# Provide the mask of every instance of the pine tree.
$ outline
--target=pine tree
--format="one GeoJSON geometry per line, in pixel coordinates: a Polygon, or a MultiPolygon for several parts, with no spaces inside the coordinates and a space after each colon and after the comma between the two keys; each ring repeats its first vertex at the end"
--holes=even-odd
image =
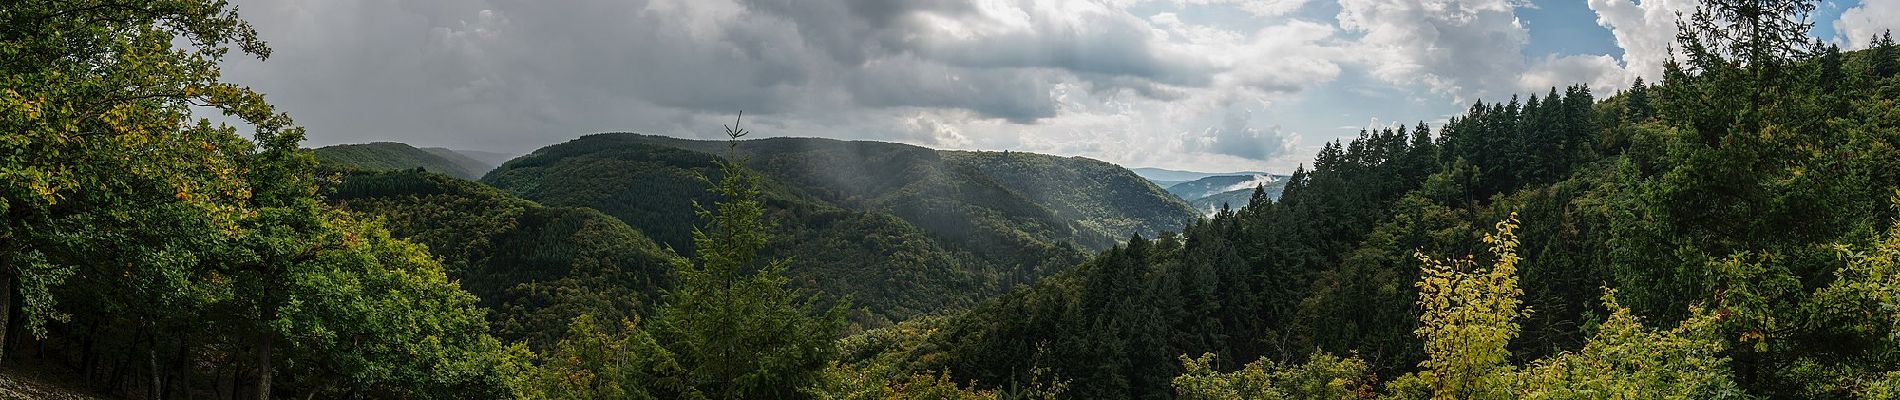
{"type": "Polygon", "coordinates": [[[1870,61],[1870,71],[1878,78],[1890,77],[1900,72],[1900,47],[1896,47],[1890,30],[1884,32],[1871,43],[1871,51],[1868,56],[1870,61]]]}
{"type": "Polygon", "coordinates": [[[1639,122],[1647,121],[1654,113],[1653,107],[1650,103],[1648,89],[1647,85],[1641,77],[1638,77],[1627,93],[1625,105],[1625,116],[1628,121],[1639,122]]]}
{"type": "Polygon", "coordinates": [[[842,304],[814,314],[813,299],[787,287],[786,260],[758,260],[770,237],[759,175],[743,166],[744,161],[736,159],[739,140],[748,133],[736,124],[726,127],[731,158],[717,161],[721,175],[710,191],[718,197],[714,209],[698,208],[697,213],[709,223],[693,233],[697,260],[676,260],[677,287],[665,296],[665,304],[656,314],[656,335],[663,347],[676,353],[686,375],[685,383],[691,390],[716,399],[800,398],[807,395],[801,391],[816,384],[835,347],[833,340],[843,327],[842,304]]]}
{"type": "Polygon", "coordinates": [[[1808,33],[1814,26],[1808,15],[1815,10],[1815,0],[1703,0],[1686,23],[1679,23],[1679,41],[1685,45],[1684,49],[1699,68],[1730,60],[1739,61],[1758,71],[1771,71],[1808,55],[1808,33]]]}
{"type": "Polygon", "coordinates": [[[1782,86],[1786,74],[1781,70],[1810,54],[1808,35],[1814,24],[1807,18],[1814,9],[1814,0],[1704,0],[1687,22],[1679,22],[1678,40],[1693,66],[1707,79],[1722,81],[1739,81],[1714,86],[1720,88],[1745,90],[1746,95],[1739,96],[1729,93],[1718,94],[1719,98],[1740,98],[1745,101],[1739,121],[1746,132],[1760,129],[1764,107],[1775,98],[1770,91],[1782,86]]]}

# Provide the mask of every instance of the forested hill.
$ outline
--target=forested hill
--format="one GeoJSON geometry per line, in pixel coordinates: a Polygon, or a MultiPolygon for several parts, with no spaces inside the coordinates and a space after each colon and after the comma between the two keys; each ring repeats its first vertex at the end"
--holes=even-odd
{"type": "MultiPolygon", "coordinates": [[[[853,297],[852,320],[863,326],[881,326],[932,312],[963,307],[1084,259],[1085,254],[1080,248],[1017,236],[994,235],[977,227],[959,233],[1000,251],[980,253],[961,248],[892,214],[842,207],[823,200],[790,184],[767,178],[763,193],[775,231],[765,255],[791,260],[787,273],[794,286],[817,290],[832,299],[853,297]]],[[[507,163],[484,179],[488,183],[541,204],[596,208],[633,226],[667,247],[690,255],[695,221],[694,204],[712,204],[705,177],[717,181],[722,175],[711,154],[651,144],[630,135],[596,135],[545,148],[507,163]]]]}
{"type": "Polygon", "coordinates": [[[646,143],[719,155],[735,150],[757,170],[816,199],[849,208],[891,213],[937,234],[945,234],[957,241],[955,232],[992,229],[1014,230],[1045,243],[1075,243],[1094,252],[1135,234],[1151,236],[1161,232],[1177,231],[1198,218],[1190,206],[1136,175],[1116,165],[1079,157],[1058,157],[1031,153],[942,151],[896,143],[808,138],[772,138],[742,141],[729,150],[727,142],[695,140],[624,133],[592,135],[560,146],[613,145],[617,143],[646,143]],[[997,227],[966,226],[944,219],[993,220],[997,227]]]}
{"type": "Polygon", "coordinates": [[[450,162],[467,171],[471,172],[471,176],[457,176],[466,179],[477,179],[506,161],[512,157],[499,153],[449,149],[440,147],[424,147],[419,149],[436,155],[450,162]]]}
{"type": "Polygon", "coordinates": [[[344,208],[384,219],[392,235],[428,246],[431,254],[439,258],[449,276],[456,279],[488,309],[492,330],[504,340],[525,340],[535,348],[544,348],[565,334],[569,321],[585,313],[609,320],[635,317],[649,310],[668,281],[674,255],[619,220],[588,208],[544,207],[477,182],[422,171],[364,171],[345,168],[326,198],[344,208]]]}
{"type": "Polygon", "coordinates": [[[345,165],[374,170],[403,170],[419,168],[429,171],[467,179],[478,179],[486,170],[480,162],[446,149],[420,149],[404,143],[385,142],[362,144],[347,144],[327,146],[311,150],[319,160],[330,164],[345,165]]]}

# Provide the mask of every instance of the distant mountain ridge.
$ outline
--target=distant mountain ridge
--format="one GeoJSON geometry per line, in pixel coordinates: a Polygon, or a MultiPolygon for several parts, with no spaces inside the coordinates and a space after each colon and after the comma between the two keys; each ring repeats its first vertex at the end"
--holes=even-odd
{"type": "Polygon", "coordinates": [[[1168,192],[1190,202],[1197,210],[1210,215],[1225,207],[1235,209],[1243,208],[1251,202],[1252,195],[1256,187],[1261,188],[1268,199],[1278,200],[1290,176],[1266,174],[1254,174],[1252,175],[1237,175],[1211,176],[1170,186],[1168,192]]]}
{"type": "Polygon", "coordinates": [[[427,149],[439,149],[451,151],[481,163],[486,166],[484,173],[507,162],[521,155],[520,153],[511,153],[484,151],[463,149],[449,149],[437,147],[427,149]]]}
{"type": "Polygon", "coordinates": [[[374,142],[363,144],[344,144],[321,147],[311,150],[317,159],[323,163],[348,166],[369,170],[409,170],[419,168],[429,171],[466,179],[476,179],[486,170],[471,164],[476,161],[449,151],[435,151],[418,148],[407,144],[394,142],[374,142]]]}
{"type": "Polygon", "coordinates": [[[491,163],[478,159],[463,151],[437,147],[427,147],[420,150],[436,155],[453,163],[464,170],[470,172],[471,176],[461,178],[468,179],[477,179],[491,170],[499,166],[500,162],[491,163]]]}
{"type": "Polygon", "coordinates": [[[1212,176],[1171,186],[1167,189],[1169,193],[1190,201],[1233,191],[1246,190],[1250,192],[1255,186],[1283,186],[1287,177],[1276,175],[1256,174],[1258,175],[1240,175],[1212,176]]]}
{"type": "Polygon", "coordinates": [[[933,312],[967,306],[1077,264],[1090,254],[1132,236],[1179,230],[1202,217],[1192,206],[1119,166],[1094,160],[1026,153],[942,151],[895,143],[804,138],[769,138],[729,143],[621,133],[591,135],[543,148],[509,162],[486,175],[482,181],[545,206],[591,207],[626,222],[666,247],[689,254],[695,218],[692,204],[711,204],[703,178],[720,179],[714,160],[735,156],[760,173],[770,222],[776,227],[766,256],[792,260],[787,274],[797,285],[835,295],[854,294],[853,322],[874,327],[933,312]]]}
{"type": "Polygon", "coordinates": [[[419,148],[408,144],[396,142],[374,142],[361,144],[341,144],[311,149],[321,162],[337,165],[345,165],[368,170],[408,170],[416,168],[470,180],[477,179],[515,156],[502,153],[452,149],[439,147],[419,148]]]}
{"type": "Polygon", "coordinates": [[[1176,231],[1196,220],[1191,205],[1173,200],[1165,191],[1116,165],[1080,157],[1062,157],[1031,153],[942,151],[916,146],[884,142],[782,137],[740,141],[738,148],[728,148],[728,142],[684,139],[627,133],[612,133],[586,136],[576,141],[598,137],[653,144],[717,155],[736,150],[740,157],[750,158],[753,168],[827,201],[854,208],[869,208],[889,212],[923,226],[932,217],[923,215],[906,201],[936,201],[917,197],[922,194],[935,194],[1016,217],[1021,221],[1057,229],[1043,232],[1043,239],[1058,242],[1068,240],[1090,250],[1101,250],[1135,233],[1151,236],[1166,231],[1176,231]],[[1072,219],[1084,223],[1083,231],[1063,232],[1061,219],[1072,219]],[[971,195],[993,191],[994,196],[971,195]]]}
{"type": "Polygon", "coordinates": [[[1254,175],[1270,175],[1266,172],[1252,171],[1224,172],[1199,172],[1146,167],[1130,168],[1133,173],[1165,187],[1180,183],[1216,176],[1254,175]]]}

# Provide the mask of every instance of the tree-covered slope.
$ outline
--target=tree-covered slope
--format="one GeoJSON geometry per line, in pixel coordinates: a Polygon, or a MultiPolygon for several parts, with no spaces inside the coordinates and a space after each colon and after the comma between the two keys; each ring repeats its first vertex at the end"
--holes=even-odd
{"type": "Polygon", "coordinates": [[[944,161],[955,168],[971,168],[998,184],[1056,212],[1058,217],[1078,222],[1088,235],[1121,239],[1133,234],[1153,236],[1162,232],[1178,231],[1200,218],[1190,209],[1184,209],[1185,204],[1144,179],[1115,164],[1079,157],[1060,157],[1033,153],[942,151],[944,161]]]}
{"type": "Polygon", "coordinates": [[[1077,263],[1087,249],[1102,248],[1130,235],[1176,230],[1200,217],[1185,204],[1117,166],[1092,160],[1014,153],[946,152],[902,144],[795,138],[776,138],[725,143],[619,133],[592,135],[542,149],[507,164],[488,175],[484,181],[542,204],[593,207],[623,220],[673,249],[688,249],[694,202],[706,203],[705,183],[696,176],[716,177],[713,154],[738,154],[765,177],[766,197],[778,228],[785,231],[772,246],[774,255],[793,257],[790,275],[807,287],[835,295],[854,295],[859,308],[853,320],[881,325],[924,313],[962,306],[1077,263]]]}
{"type": "Polygon", "coordinates": [[[427,246],[431,254],[441,259],[445,270],[488,308],[492,328],[502,339],[525,339],[539,349],[563,335],[570,320],[584,313],[612,321],[635,317],[651,307],[667,280],[673,255],[621,221],[589,208],[545,207],[476,182],[428,172],[352,170],[344,173],[327,198],[344,208],[383,218],[392,234],[427,246]]]}
{"type": "Polygon", "coordinates": [[[365,144],[347,144],[327,146],[312,150],[318,160],[327,164],[344,165],[373,170],[405,170],[419,168],[434,172],[467,179],[478,179],[482,171],[473,169],[455,159],[446,158],[438,153],[395,142],[377,142],[365,144]]]}
{"type": "MultiPolygon", "coordinates": [[[[1044,247],[978,255],[948,248],[916,225],[886,213],[850,209],[826,203],[782,181],[766,179],[764,196],[775,233],[765,255],[790,259],[787,273],[795,286],[818,291],[833,299],[850,296],[853,302],[852,320],[864,326],[881,326],[926,313],[970,305],[985,297],[1082,259],[1080,250],[1044,247]],[[1009,257],[1014,263],[991,262],[996,257],[1009,257]]],[[[720,179],[713,155],[651,144],[630,135],[594,135],[542,149],[508,163],[484,179],[495,186],[543,204],[596,208],[650,234],[661,244],[683,252],[691,248],[695,204],[709,204],[706,178],[720,179]]],[[[998,238],[1030,244],[1025,238],[998,238]]]]}
{"type": "Polygon", "coordinates": [[[972,250],[995,251],[997,241],[972,237],[1025,237],[1034,241],[1017,245],[1050,248],[1074,244],[1096,251],[1130,235],[1179,230],[1198,217],[1193,210],[1119,166],[1078,157],[1056,157],[1034,154],[942,151],[895,143],[804,138],[773,138],[742,141],[730,150],[724,142],[617,133],[591,136],[583,139],[601,142],[642,142],[712,154],[736,151],[762,173],[811,197],[843,207],[891,213],[954,243],[969,243],[972,250]]]}
{"type": "Polygon", "coordinates": [[[491,153],[483,153],[457,150],[438,147],[425,147],[420,150],[436,155],[471,173],[470,176],[457,176],[466,179],[477,179],[512,157],[491,153]],[[493,159],[499,156],[500,161],[486,161],[477,157],[493,159]]]}
{"type": "Polygon", "coordinates": [[[1146,179],[1159,183],[1167,181],[1171,184],[1161,185],[1165,187],[1175,184],[1216,176],[1257,175],[1265,175],[1265,172],[1246,171],[1232,172],[1196,172],[1147,167],[1137,167],[1129,170],[1146,179]]]}

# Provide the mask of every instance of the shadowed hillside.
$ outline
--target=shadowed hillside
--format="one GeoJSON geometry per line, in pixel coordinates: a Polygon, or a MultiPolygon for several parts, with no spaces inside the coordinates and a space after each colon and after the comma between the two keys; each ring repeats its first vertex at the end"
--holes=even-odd
{"type": "Polygon", "coordinates": [[[403,143],[387,142],[378,142],[365,144],[345,144],[322,147],[312,150],[318,160],[328,164],[345,165],[371,170],[405,170],[419,168],[429,171],[467,179],[477,179],[486,169],[479,168],[479,162],[469,158],[457,155],[450,150],[446,154],[455,156],[445,156],[444,152],[421,149],[403,143]]]}

